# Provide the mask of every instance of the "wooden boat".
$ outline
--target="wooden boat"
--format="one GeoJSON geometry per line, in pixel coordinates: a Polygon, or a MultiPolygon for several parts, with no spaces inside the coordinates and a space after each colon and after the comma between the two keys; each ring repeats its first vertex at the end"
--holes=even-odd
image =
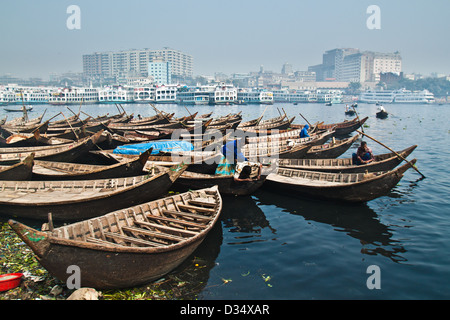
{"type": "Polygon", "coordinates": [[[128,208],[108,213],[103,216],[53,229],[44,232],[33,229],[11,219],[9,224],[23,241],[32,249],[40,263],[54,276],[65,283],[70,275],[67,271],[68,266],[75,265],[79,267],[81,272],[80,279],[82,287],[90,287],[98,289],[112,289],[139,286],[158,279],[176,268],[195,251],[218,221],[222,208],[222,200],[217,188],[210,188],[180,194],[128,208]]]}
{"type": "Polygon", "coordinates": [[[121,127],[130,127],[143,126],[158,125],[169,124],[174,115],[174,113],[173,113],[166,116],[158,115],[160,114],[154,116],[137,119],[135,118],[126,123],[118,123],[116,122],[109,125],[110,128],[121,127]]]}
{"type": "Polygon", "coordinates": [[[376,118],[382,119],[386,119],[388,116],[388,112],[384,111],[380,111],[376,113],[376,118]]]}
{"type": "Polygon", "coordinates": [[[28,133],[16,134],[12,135],[5,139],[0,138],[0,147],[4,148],[30,147],[35,146],[56,145],[60,145],[74,142],[72,141],[74,140],[58,138],[54,137],[48,138],[40,134],[39,130],[37,130],[33,133],[28,133]]]}
{"type": "MultiPolygon", "coordinates": [[[[358,120],[358,116],[352,120],[346,120],[343,122],[332,124],[325,124],[319,123],[317,126],[317,130],[329,130],[334,128],[335,132],[335,136],[338,136],[347,135],[353,132],[359,128],[367,121],[368,117],[358,120]]],[[[294,129],[302,129],[304,125],[299,125],[293,124],[290,126],[294,129]]]]}
{"type": "Polygon", "coordinates": [[[73,143],[61,145],[36,147],[16,148],[1,148],[0,157],[0,165],[10,164],[14,164],[19,162],[28,156],[31,152],[35,152],[35,159],[42,160],[64,162],[71,162],[84,155],[91,150],[100,138],[103,131],[100,131],[92,136],[73,143]]]}
{"type": "Polygon", "coordinates": [[[347,110],[346,112],[345,110],[345,115],[350,116],[354,116],[355,114],[356,113],[352,110],[347,110]]]}
{"type": "Polygon", "coordinates": [[[45,112],[40,116],[32,119],[28,119],[28,121],[25,116],[20,117],[16,118],[13,119],[2,124],[11,125],[16,125],[33,124],[37,124],[41,123],[42,120],[45,113],[45,112]]]}
{"type": "MultiPolygon", "coordinates": [[[[192,172],[207,173],[214,173],[219,162],[223,155],[219,152],[209,151],[190,151],[188,152],[168,153],[164,153],[156,155],[150,155],[144,169],[149,171],[154,166],[171,166],[183,164],[189,165],[188,170],[192,172]]],[[[134,156],[121,154],[114,154],[112,150],[103,150],[101,151],[91,151],[91,153],[111,162],[120,162],[134,156]]]]}
{"type": "Polygon", "coordinates": [[[267,175],[261,175],[260,180],[248,181],[235,181],[233,176],[218,175],[212,174],[205,174],[186,171],[174,182],[174,189],[186,191],[187,190],[194,189],[208,188],[217,185],[221,194],[224,195],[231,195],[238,196],[249,195],[253,193],[262,186],[266,179],[267,175]]]}
{"type": "Polygon", "coordinates": [[[287,141],[282,141],[278,142],[272,141],[273,142],[263,143],[249,144],[245,145],[242,150],[245,157],[251,161],[256,162],[267,163],[274,159],[292,159],[303,158],[311,147],[314,146],[310,143],[303,143],[297,144],[293,146],[289,146],[287,141]]]}
{"type": "Polygon", "coordinates": [[[411,162],[390,171],[365,173],[329,173],[301,170],[279,167],[276,173],[270,174],[267,178],[264,186],[271,190],[283,192],[298,195],[322,199],[349,202],[365,202],[388,194],[392,188],[394,188],[401,179],[405,171],[411,167],[416,161],[414,158],[411,162]]]}
{"type": "MultiPolygon", "coordinates": [[[[304,170],[337,173],[362,173],[367,172],[388,171],[393,169],[403,161],[402,159],[392,152],[393,153],[387,153],[374,156],[375,160],[369,164],[355,165],[353,163],[352,158],[330,159],[278,159],[277,165],[281,167],[304,170]]],[[[398,152],[403,158],[407,158],[415,149],[418,145],[414,145],[410,147],[398,152]]]]}
{"type": "Polygon", "coordinates": [[[290,140],[295,143],[305,143],[309,142],[313,145],[320,145],[326,142],[330,138],[334,135],[334,131],[332,130],[325,131],[314,134],[311,134],[311,137],[299,138],[301,129],[297,129],[293,130],[285,130],[277,134],[273,134],[254,137],[255,136],[248,137],[249,143],[258,143],[274,141],[285,141],[290,140]]]}
{"type": "Polygon", "coordinates": [[[108,126],[111,122],[110,118],[109,120],[92,122],[87,122],[89,123],[84,124],[79,128],[75,128],[68,126],[64,126],[54,127],[48,128],[47,132],[46,133],[50,136],[57,136],[61,137],[61,134],[65,134],[64,133],[76,131],[77,129],[81,129],[86,131],[87,132],[97,132],[101,130],[108,130],[108,126]]]}
{"type": "Polygon", "coordinates": [[[65,180],[84,180],[101,179],[136,176],[144,174],[144,167],[151,152],[150,149],[139,156],[111,165],[93,165],[46,161],[42,161],[36,160],[33,169],[33,180],[48,180],[52,181],[65,180]]]}
{"type": "Polygon", "coordinates": [[[133,205],[156,199],[166,194],[173,183],[188,166],[179,165],[170,168],[162,167],[156,167],[148,174],[132,177],[105,179],[62,181],[1,181],[0,206],[0,215],[43,220],[47,218],[48,213],[51,212],[55,220],[68,221],[86,219],[102,215],[108,212],[133,205]]]}
{"type": "Polygon", "coordinates": [[[30,180],[32,176],[32,172],[33,164],[34,154],[32,153],[22,161],[16,164],[9,166],[0,166],[0,180],[15,180],[17,181],[30,180]]]}
{"type": "Polygon", "coordinates": [[[360,136],[359,133],[353,137],[341,140],[337,140],[333,139],[330,143],[319,145],[314,146],[309,149],[305,156],[306,159],[325,159],[336,158],[340,156],[345,153],[360,136]]]}
{"type": "Polygon", "coordinates": [[[9,136],[13,134],[20,133],[32,133],[37,130],[38,130],[42,133],[43,133],[47,132],[49,123],[49,121],[47,121],[41,124],[39,123],[28,123],[21,125],[22,124],[12,125],[8,125],[6,124],[1,127],[1,130],[9,136]]]}
{"type": "Polygon", "coordinates": [[[13,106],[3,108],[5,111],[10,112],[23,112],[25,108],[26,111],[32,111],[33,107],[30,105],[26,105],[28,106],[12,107],[13,106]]]}
{"type": "Polygon", "coordinates": [[[290,127],[292,122],[294,121],[295,117],[291,117],[293,118],[282,120],[284,121],[273,122],[265,123],[267,124],[258,125],[250,127],[243,127],[239,129],[245,132],[260,134],[270,134],[272,130],[284,130],[290,127]]]}

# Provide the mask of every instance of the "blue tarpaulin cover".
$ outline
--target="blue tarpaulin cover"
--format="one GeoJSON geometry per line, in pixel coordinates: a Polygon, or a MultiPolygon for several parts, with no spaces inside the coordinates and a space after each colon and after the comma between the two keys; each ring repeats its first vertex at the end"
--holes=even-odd
{"type": "Polygon", "coordinates": [[[149,142],[137,144],[118,146],[113,152],[114,154],[118,154],[139,155],[152,147],[152,154],[158,154],[160,151],[165,152],[169,152],[192,151],[195,147],[190,143],[185,141],[163,140],[159,140],[154,142],[149,142]]]}

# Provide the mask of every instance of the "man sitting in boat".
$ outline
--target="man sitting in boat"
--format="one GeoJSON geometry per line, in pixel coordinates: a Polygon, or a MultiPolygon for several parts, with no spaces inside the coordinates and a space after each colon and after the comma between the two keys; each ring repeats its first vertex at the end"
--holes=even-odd
{"type": "Polygon", "coordinates": [[[378,111],[381,112],[386,112],[385,108],[381,105],[378,107],[378,111]]]}
{"type": "Polygon", "coordinates": [[[352,162],[357,165],[366,164],[371,162],[374,161],[374,157],[372,151],[367,145],[366,141],[362,141],[360,147],[358,147],[357,152],[352,154],[352,162]]]}
{"type": "Polygon", "coordinates": [[[301,131],[300,134],[300,138],[310,137],[308,133],[309,126],[307,123],[301,131]]]}
{"type": "Polygon", "coordinates": [[[223,155],[216,169],[215,175],[234,175],[236,167],[237,161],[248,161],[248,159],[242,154],[241,149],[245,143],[247,139],[236,139],[226,143],[223,147],[221,151],[223,155]]]}

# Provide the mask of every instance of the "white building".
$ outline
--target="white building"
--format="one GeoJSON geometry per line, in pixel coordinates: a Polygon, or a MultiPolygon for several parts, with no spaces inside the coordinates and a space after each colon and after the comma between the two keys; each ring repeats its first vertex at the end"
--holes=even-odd
{"type": "Polygon", "coordinates": [[[169,62],[165,62],[159,59],[152,62],[151,61],[148,65],[148,75],[153,78],[155,83],[158,85],[166,85],[171,84],[171,78],[172,72],[171,63],[169,62]]]}

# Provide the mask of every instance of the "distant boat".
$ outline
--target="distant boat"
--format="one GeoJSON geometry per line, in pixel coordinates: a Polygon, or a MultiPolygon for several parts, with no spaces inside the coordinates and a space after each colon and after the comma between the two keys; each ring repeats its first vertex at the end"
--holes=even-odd
{"type": "Polygon", "coordinates": [[[329,102],[324,105],[328,106],[332,106],[332,102],[329,102]]]}
{"type": "Polygon", "coordinates": [[[388,117],[388,113],[381,105],[378,109],[378,112],[376,113],[376,117],[380,119],[386,119],[388,117]]]}
{"type": "Polygon", "coordinates": [[[33,107],[31,105],[27,105],[27,106],[20,106],[15,107],[13,106],[9,107],[5,107],[4,110],[10,112],[23,112],[25,107],[26,111],[32,111],[33,107]]]}

